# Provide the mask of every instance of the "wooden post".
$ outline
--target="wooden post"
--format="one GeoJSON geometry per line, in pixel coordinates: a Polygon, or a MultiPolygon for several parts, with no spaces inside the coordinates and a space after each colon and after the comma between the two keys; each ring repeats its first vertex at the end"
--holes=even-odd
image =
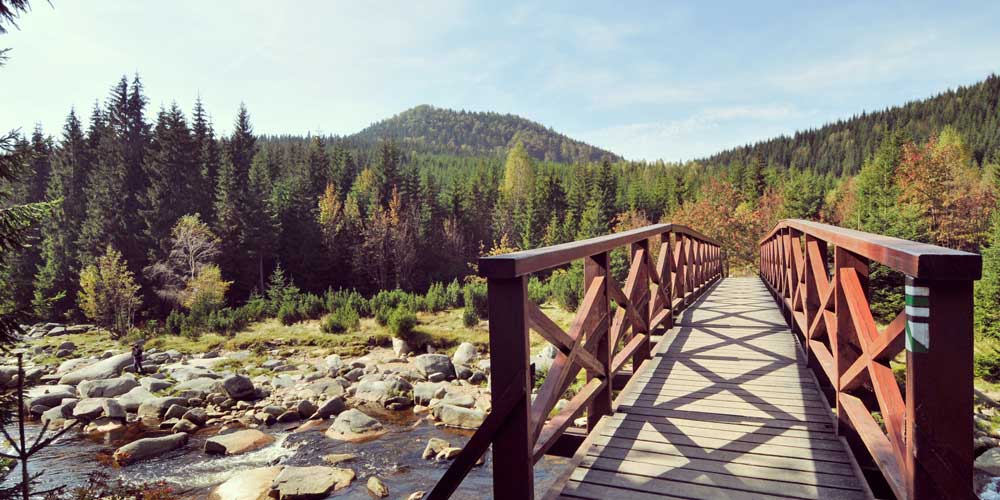
{"type": "Polygon", "coordinates": [[[527,280],[524,276],[510,279],[489,279],[488,286],[490,358],[492,367],[491,390],[494,408],[501,404],[497,399],[513,384],[521,393],[520,400],[500,426],[493,439],[493,484],[494,498],[533,498],[533,446],[530,427],[531,381],[529,374],[529,342],[525,304],[527,300],[527,280]]]}
{"type": "MultiPolygon", "coordinates": [[[[633,262],[640,250],[644,251],[646,256],[643,260],[636,278],[637,284],[634,297],[629,297],[641,317],[646,319],[647,324],[651,319],[650,315],[651,297],[650,293],[648,264],[651,260],[649,250],[649,240],[642,240],[631,245],[631,258],[633,262]],[[639,299],[642,301],[637,303],[634,299],[639,299]]],[[[633,375],[642,362],[650,358],[650,350],[649,331],[646,325],[640,325],[633,323],[633,335],[643,335],[644,340],[634,353],[632,361],[633,375]]]]}
{"type": "Polygon", "coordinates": [[[669,312],[662,327],[666,330],[673,328],[673,310],[672,299],[674,295],[673,274],[674,276],[673,243],[670,237],[672,233],[668,232],[661,235],[661,252],[665,252],[665,256],[661,256],[664,260],[665,264],[660,271],[660,286],[666,286],[666,295],[668,301],[665,305],[665,309],[669,312]]]}
{"type": "Polygon", "coordinates": [[[924,500],[946,498],[975,498],[972,488],[973,474],[973,281],[919,281],[908,277],[906,283],[906,353],[907,365],[906,388],[906,423],[905,484],[909,500],[924,500]]]}
{"type": "Polygon", "coordinates": [[[835,308],[837,323],[837,333],[830,340],[835,366],[836,381],[831,381],[837,392],[838,434],[851,436],[854,432],[847,415],[841,408],[841,385],[840,380],[845,372],[857,358],[856,349],[850,344],[851,340],[857,338],[857,334],[848,306],[844,287],[841,282],[842,271],[851,267],[857,274],[863,290],[868,290],[869,263],[866,259],[837,246],[835,253],[835,269],[836,275],[835,308]]]}
{"type": "MultiPolygon", "coordinates": [[[[610,344],[610,334],[611,318],[609,302],[610,294],[608,290],[609,280],[604,279],[605,286],[600,298],[594,306],[597,317],[602,318],[600,322],[595,324],[591,335],[600,337],[594,354],[597,359],[604,367],[606,373],[612,374],[612,360],[613,348],[610,344]]],[[[610,375],[604,388],[596,394],[587,411],[588,432],[592,431],[604,415],[610,415],[612,411],[613,389],[612,377],[610,375]]],[[[584,259],[584,290],[588,290],[591,282],[600,277],[608,277],[609,263],[608,253],[604,252],[584,259]]],[[[587,376],[588,382],[597,375],[588,371],[587,376]]],[[[494,498],[519,498],[514,496],[506,497],[497,496],[494,498]]]]}

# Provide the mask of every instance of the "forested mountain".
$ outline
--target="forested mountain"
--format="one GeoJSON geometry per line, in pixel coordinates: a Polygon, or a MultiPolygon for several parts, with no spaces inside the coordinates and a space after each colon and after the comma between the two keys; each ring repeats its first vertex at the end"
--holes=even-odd
{"type": "Polygon", "coordinates": [[[407,150],[445,154],[504,155],[515,142],[521,142],[534,159],[562,162],[598,161],[606,157],[613,161],[621,158],[616,154],[570,138],[540,124],[515,115],[486,112],[457,111],[425,105],[420,105],[374,124],[349,137],[353,141],[364,144],[373,144],[381,139],[391,138],[407,150]]]}
{"type": "Polygon", "coordinates": [[[874,112],[862,114],[817,128],[799,132],[790,137],[784,136],[721,152],[702,160],[704,164],[723,165],[757,162],[767,165],[806,168],[822,174],[830,172],[838,176],[856,174],[866,159],[872,156],[889,132],[895,132],[909,140],[924,142],[948,125],[954,127],[964,138],[969,152],[978,163],[1000,160],[1000,76],[991,75],[984,81],[944,92],[928,99],[920,100],[874,112]]]}

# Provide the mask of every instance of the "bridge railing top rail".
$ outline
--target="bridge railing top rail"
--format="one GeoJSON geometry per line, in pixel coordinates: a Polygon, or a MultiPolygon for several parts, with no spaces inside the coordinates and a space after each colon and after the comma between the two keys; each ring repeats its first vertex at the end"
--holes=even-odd
{"type": "Polygon", "coordinates": [[[922,243],[799,219],[786,219],[778,222],[774,228],[759,242],[763,245],[767,241],[773,239],[781,230],[794,229],[815,237],[833,245],[889,267],[914,278],[941,280],[975,280],[981,277],[981,256],[978,254],[922,243]]]}
{"type": "Polygon", "coordinates": [[[587,257],[603,253],[624,246],[669,232],[686,235],[696,240],[719,247],[723,246],[718,241],[686,226],[677,224],[661,223],[607,235],[540,248],[481,258],[478,263],[480,276],[488,278],[514,278],[559,266],[587,257]]]}

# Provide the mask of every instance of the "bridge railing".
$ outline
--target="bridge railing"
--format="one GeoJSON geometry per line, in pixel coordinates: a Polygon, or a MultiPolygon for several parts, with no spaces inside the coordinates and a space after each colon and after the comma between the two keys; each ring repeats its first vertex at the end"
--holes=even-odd
{"type": "Polygon", "coordinates": [[[802,220],[782,220],[760,243],[760,274],[778,302],[793,330],[799,335],[812,367],[833,386],[836,398],[838,434],[845,437],[857,455],[867,452],[898,499],[972,498],[973,454],[973,281],[981,277],[980,255],[802,220]],[[880,329],[871,313],[870,267],[875,262],[905,275],[905,308],[886,326],[880,329]],[[905,350],[905,393],[901,391],[889,362],[905,350]]]}
{"type": "Polygon", "coordinates": [[[489,332],[492,410],[437,484],[429,498],[447,499],[492,444],[494,499],[533,499],[533,464],[553,447],[577,417],[586,412],[589,431],[604,416],[612,413],[613,381],[630,360],[634,369],[651,356],[650,334],[657,328],[672,328],[673,314],[683,308],[725,272],[725,256],[718,242],[686,227],[669,224],[657,224],[625,232],[553,246],[479,259],[479,274],[488,279],[489,332]],[[528,299],[527,284],[530,274],[569,264],[577,260],[583,260],[584,296],[568,331],[564,330],[528,299]],[[532,401],[533,380],[530,372],[529,328],[556,347],[557,355],[532,401]],[[618,283],[610,271],[611,251],[628,246],[630,266],[624,286],[618,283]],[[581,369],[586,371],[587,382],[555,417],[548,417],[581,369]]]}

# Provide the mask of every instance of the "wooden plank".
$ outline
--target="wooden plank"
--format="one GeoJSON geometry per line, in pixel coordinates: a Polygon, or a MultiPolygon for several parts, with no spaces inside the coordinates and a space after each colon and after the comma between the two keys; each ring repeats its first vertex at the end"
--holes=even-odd
{"type": "Polygon", "coordinates": [[[761,435],[782,435],[815,439],[825,439],[838,440],[832,429],[822,430],[814,430],[794,428],[767,427],[746,423],[736,422],[732,423],[704,420],[664,417],[644,417],[638,415],[621,413],[609,417],[608,426],[639,428],[645,425],[651,425],[656,426],[662,424],[668,425],[683,431],[687,429],[708,429],[747,433],[751,432],[761,435]]]}

